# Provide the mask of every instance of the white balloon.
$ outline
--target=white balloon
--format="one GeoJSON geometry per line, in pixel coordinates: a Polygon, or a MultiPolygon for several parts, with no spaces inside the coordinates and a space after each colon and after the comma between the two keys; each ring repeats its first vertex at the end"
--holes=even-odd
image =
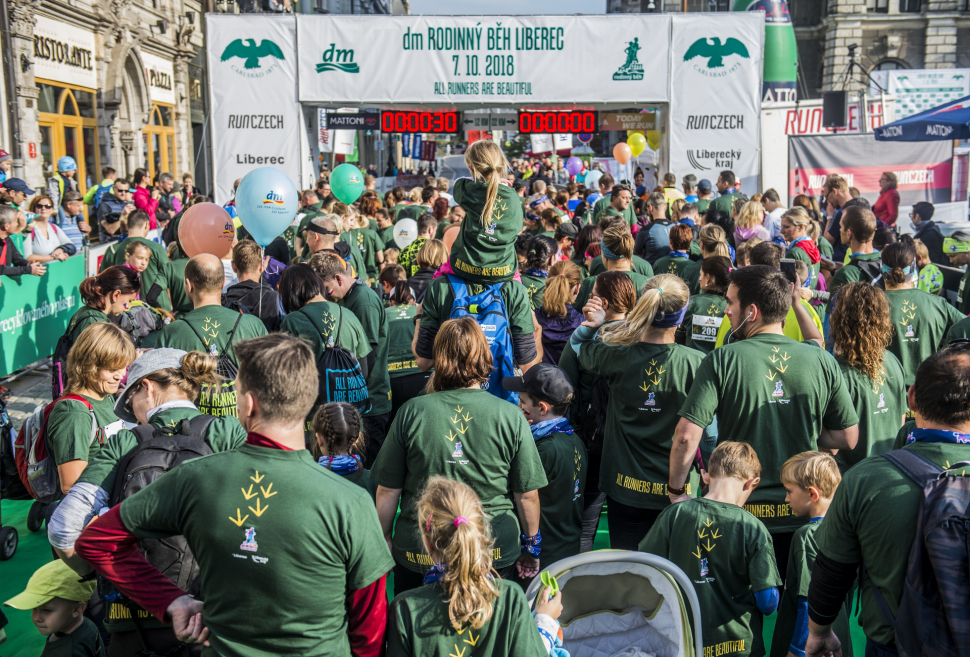
{"type": "Polygon", "coordinates": [[[393,231],[393,238],[395,242],[400,249],[404,249],[416,240],[418,234],[418,230],[416,221],[409,218],[405,218],[394,224],[393,231]]]}

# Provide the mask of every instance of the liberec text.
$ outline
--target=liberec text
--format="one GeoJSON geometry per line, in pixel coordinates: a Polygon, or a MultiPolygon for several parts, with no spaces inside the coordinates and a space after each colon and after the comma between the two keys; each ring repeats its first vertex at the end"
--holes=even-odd
{"type": "Polygon", "coordinates": [[[503,51],[560,51],[565,49],[564,27],[525,27],[515,28],[493,27],[429,27],[426,35],[419,32],[414,32],[408,27],[402,37],[403,50],[465,51],[484,50],[496,52],[503,51]]]}

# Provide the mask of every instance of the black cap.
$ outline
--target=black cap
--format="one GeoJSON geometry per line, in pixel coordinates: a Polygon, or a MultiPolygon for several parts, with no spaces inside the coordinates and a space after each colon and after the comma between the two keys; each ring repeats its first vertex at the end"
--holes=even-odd
{"type": "Polygon", "coordinates": [[[557,237],[560,236],[575,239],[578,235],[580,228],[570,221],[562,224],[556,230],[557,237]]]}
{"type": "Polygon", "coordinates": [[[913,212],[919,216],[921,221],[930,221],[935,211],[933,204],[926,202],[918,202],[913,205],[913,212]]]}
{"type": "Polygon", "coordinates": [[[12,191],[22,192],[29,196],[34,194],[36,192],[28,186],[23,180],[16,178],[9,178],[3,183],[3,187],[12,191]]]}
{"type": "Polygon", "coordinates": [[[538,400],[546,402],[554,406],[560,406],[565,404],[567,399],[573,392],[573,387],[566,373],[558,367],[549,363],[540,363],[530,368],[522,377],[504,377],[502,384],[505,390],[513,392],[526,392],[538,400]]]}

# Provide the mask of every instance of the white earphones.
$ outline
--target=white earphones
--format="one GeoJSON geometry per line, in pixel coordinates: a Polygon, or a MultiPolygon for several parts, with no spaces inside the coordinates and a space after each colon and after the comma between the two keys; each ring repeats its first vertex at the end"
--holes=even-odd
{"type": "Polygon", "coordinates": [[[734,335],[752,315],[754,311],[749,311],[748,315],[745,318],[735,329],[733,329],[731,333],[728,337],[729,340],[733,338],[734,335]]]}

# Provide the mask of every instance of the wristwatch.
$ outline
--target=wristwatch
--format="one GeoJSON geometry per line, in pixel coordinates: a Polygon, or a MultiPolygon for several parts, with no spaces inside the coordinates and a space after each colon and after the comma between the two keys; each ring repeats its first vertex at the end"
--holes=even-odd
{"type": "Polygon", "coordinates": [[[675,495],[682,495],[686,494],[686,482],[682,488],[676,488],[668,484],[668,494],[675,495]]]}

